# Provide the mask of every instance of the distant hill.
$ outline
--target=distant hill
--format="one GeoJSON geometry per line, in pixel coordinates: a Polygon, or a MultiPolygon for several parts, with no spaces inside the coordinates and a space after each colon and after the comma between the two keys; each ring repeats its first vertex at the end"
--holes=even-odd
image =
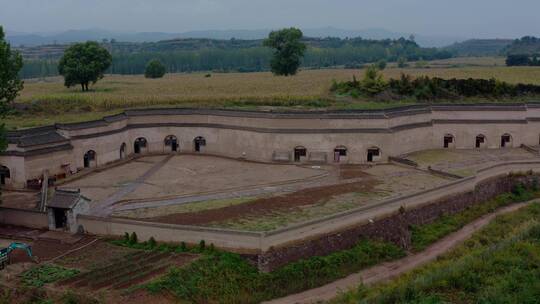
{"type": "MultiPolygon", "coordinates": [[[[122,33],[98,29],[86,29],[82,30],[69,30],[64,32],[54,33],[33,33],[7,32],[7,38],[13,46],[32,46],[56,44],[63,44],[91,40],[100,41],[113,39],[117,41],[128,42],[153,42],[183,38],[196,38],[219,39],[227,40],[233,38],[245,40],[261,39],[266,37],[271,30],[267,29],[245,30],[210,30],[192,31],[176,33],[154,32],[122,33]]],[[[333,37],[344,38],[351,38],[360,37],[366,39],[397,39],[401,37],[408,38],[412,33],[406,33],[394,32],[383,29],[374,28],[359,30],[349,30],[330,27],[324,27],[322,28],[310,28],[302,29],[305,36],[317,38],[333,37]]],[[[415,41],[420,45],[424,47],[441,47],[457,41],[462,41],[466,39],[462,37],[432,36],[415,35],[415,41]]]]}
{"type": "Polygon", "coordinates": [[[461,57],[467,57],[472,56],[476,57],[489,56],[498,56],[503,55],[506,48],[511,44],[512,44],[513,40],[509,39],[472,39],[461,42],[455,43],[445,48],[443,48],[451,52],[456,56],[461,57]]]}

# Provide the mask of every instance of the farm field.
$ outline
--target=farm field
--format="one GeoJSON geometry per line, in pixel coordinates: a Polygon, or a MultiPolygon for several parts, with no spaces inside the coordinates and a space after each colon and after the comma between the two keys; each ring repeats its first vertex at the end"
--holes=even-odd
{"type": "MultiPolygon", "coordinates": [[[[5,246],[14,241],[21,241],[31,245],[34,256],[38,258],[39,264],[34,263],[21,251],[13,251],[11,259],[11,264],[0,273],[0,290],[7,286],[14,287],[23,287],[22,296],[26,295],[25,291],[36,289],[41,292],[32,292],[34,298],[58,298],[58,294],[68,295],[72,290],[76,290],[78,296],[70,295],[79,299],[75,303],[95,303],[91,299],[99,299],[99,303],[149,303],[144,300],[154,303],[155,298],[143,291],[125,292],[129,288],[138,285],[143,284],[165,274],[172,267],[179,268],[189,264],[198,258],[198,254],[183,252],[164,252],[155,250],[135,249],[127,247],[114,245],[109,242],[88,237],[71,240],[70,244],[61,242],[70,240],[57,234],[58,239],[50,239],[46,232],[34,241],[29,241],[14,239],[0,239],[0,248],[5,246]]],[[[159,303],[170,303],[166,297],[160,297],[159,303]]],[[[3,298],[9,294],[2,294],[3,298]]]]}
{"type": "Polygon", "coordinates": [[[448,149],[428,150],[416,152],[402,156],[417,163],[421,169],[426,169],[429,167],[440,171],[447,172],[461,176],[467,176],[474,175],[478,169],[484,168],[497,162],[536,159],[539,157],[521,148],[508,148],[506,149],[448,149]]]}
{"type": "MultiPolygon", "coordinates": [[[[125,108],[140,107],[217,107],[251,109],[267,109],[276,108],[301,109],[313,108],[324,109],[366,109],[383,108],[406,104],[411,104],[406,102],[339,99],[330,94],[329,89],[333,80],[342,81],[351,79],[354,74],[358,78],[363,77],[363,70],[343,69],[326,69],[322,70],[304,70],[292,77],[277,77],[268,72],[250,73],[211,73],[211,77],[205,77],[206,73],[178,74],[167,74],[163,79],[147,79],[142,76],[131,76],[109,75],[92,87],[90,92],[80,92],[78,87],[64,88],[62,79],[58,77],[47,79],[43,81],[27,81],[20,95],[16,100],[22,114],[9,116],[5,119],[8,128],[22,128],[50,124],[56,122],[74,122],[95,119],[120,112],[125,108]]],[[[429,64],[427,68],[389,68],[383,71],[385,78],[397,78],[403,73],[419,76],[423,75],[446,78],[494,78],[512,83],[523,83],[540,84],[540,69],[533,67],[507,67],[499,66],[500,59],[476,59],[480,66],[470,66],[476,61],[469,59],[456,59],[445,61],[436,61],[429,64]]]]}

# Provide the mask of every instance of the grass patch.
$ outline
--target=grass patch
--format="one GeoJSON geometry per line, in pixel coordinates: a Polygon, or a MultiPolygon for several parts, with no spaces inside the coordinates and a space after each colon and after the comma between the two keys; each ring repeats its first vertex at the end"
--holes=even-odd
{"type": "Polygon", "coordinates": [[[226,207],[245,203],[254,199],[251,197],[243,197],[241,198],[236,198],[216,200],[212,200],[167,206],[148,208],[143,208],[131,210],[118,211],[113,214],[116,216],[139,219],[142,218],[148,218],[172,214],[197,212],[201,211],[226,207]]]}
{"type": "Polygon", "coordinates": [[[540,298],[540,203],[536,203],[512,213],[500,216],[464,243],[438,260],[389,283],[371,288],[360,286],[356,291],[347,293],[332,302],[335,303],[537,303],[540,298]]]}
{"type": "Polygon", "coordinates": [[[314,257],[289,264],[270,273],[261,273],[253,266],[236,254],[215,251],[204,256],[186,267],[172,269],[166,276],[151,283],[147,287],[149,291],[156,293],[166,290],[175,295],[178,299],[196,303],[256,303],[323,285],[357,271],[365,267],[404,256],[404,251],[392,244],[370,241],[361,241],[352,249],[341,251],[322,257],[314,257]]]}
{"type": "Polygon", "coordinates": [[[413,251],[421,251],[433,243],[445,236],[453,232],[458,230],[467,224],[484,215],[492,212],[501,207],[506,206],[512,203],[526,201],[539,196],[538,190],[528,190],[521,184],[516,186],[512,192],[499,195],[495,198],[483,203],[473,205],[461,212],[451,215],[444,215],[433,222],[428,224],[411,227],[412,233],[411,239],[413,251]]]}
{"type": "Polygon", "coordinates": [[[59,266],[52,264],[47,264],[35,267],[34,267],[27,271],[22,274],[22,283],[27,286],[34,287],[41,287],[46,284],[69,278],[79,274],[80,271],[76,269],[70,269],[59,266]]]}

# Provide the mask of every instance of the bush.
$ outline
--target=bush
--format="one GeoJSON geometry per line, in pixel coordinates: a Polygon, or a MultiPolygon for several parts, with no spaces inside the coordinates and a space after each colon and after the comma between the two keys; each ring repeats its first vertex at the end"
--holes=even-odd
{"type": "Polygon", "coordinates": [[[134,232],[133,231],[129,239],[129,243],[133,245],[138,243],[138,238],[136,233],[134,232]]]}
{"type": "Polygon", "coordinates": [[[211,251],[186,267],[173,269],[163,278],[148,285],[148,289],[152,292],[157,292],[166,289],[180,299],[196,303],[238,303],[238,299],[242,299],[241,303],[256,303],[322,285],[374,264],[404,256],[404,251],[398,247],[392,244],[363,240],[351,249],[335,252],[327,256],[319,257],[314,257],[291,263],[270,273],[261,273],[238,254],[215,251],[211,251]]]}
{"type": "Polygon", "coordinates": [[[145,72],[145,77],[154,79],[157,78],[161,78],[165,75],[166,71],[166,69],[164,65],[158,60],[157,59],[153,59],[146,65],[145,72]]]}
{"type": "Polygon", "coordinates": [[[153,238],[155,237],[150,237],[149,242],[148,240],[148,245],[151,249],[156,247],[157,245],[157,243],[155,239],[153,238]]]}

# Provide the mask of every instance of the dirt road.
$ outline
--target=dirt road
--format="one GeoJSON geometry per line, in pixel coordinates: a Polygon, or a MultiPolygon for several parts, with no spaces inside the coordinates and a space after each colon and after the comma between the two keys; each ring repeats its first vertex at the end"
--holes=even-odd
{"type": "Polygon", "coordinates": [[[540,200],[537,200],[526,203],[515,204],[499,209],[495,212],[484,216],[470,223],[459,230],[449,235],[430,246],[422,252],[408,256],[399,260],[380,264],[351,275],[347,277],[326,285],[296,294],[266,302],[266,304],[316,303],[322,301],[326,301],[335,298],[340,292],[355,288],[362,282],[367,285],[383,282],[391,279],[420,266],[434,260],[439,256],[443,254],[467,239],[475,232],[487,225],[493,219],[499,215],[515,211],[531,203],[540,200]]]}

